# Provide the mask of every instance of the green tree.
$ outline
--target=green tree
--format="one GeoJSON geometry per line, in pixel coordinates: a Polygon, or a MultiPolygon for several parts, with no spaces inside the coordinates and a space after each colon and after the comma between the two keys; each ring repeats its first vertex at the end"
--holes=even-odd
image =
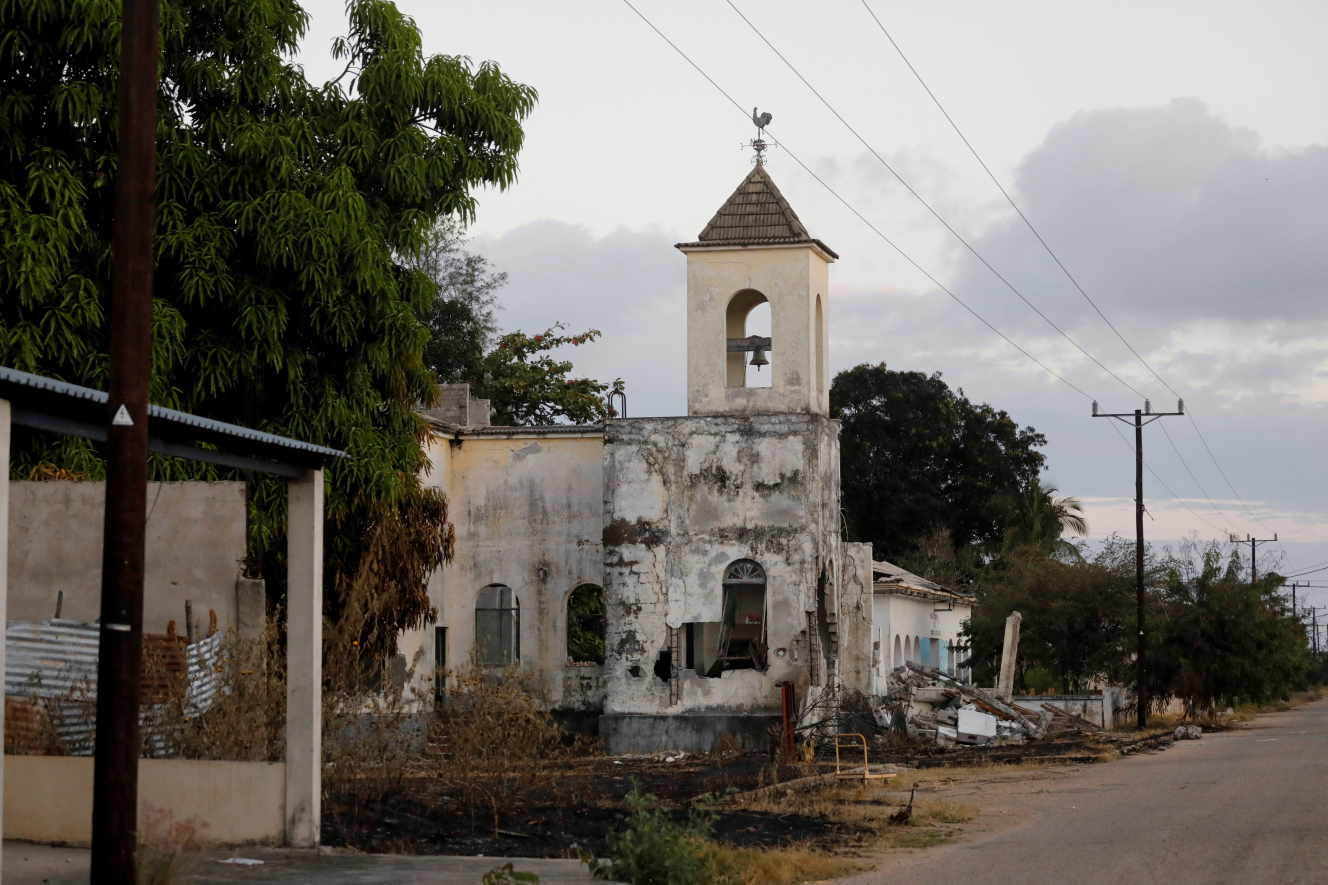
{"type": "Polygon", "coordinates": [[[1003,540],[1003,553],[1008,554],[1023,548],[1031,548],[1047,556],[1079,558],[1079,549],[1062,537],[1067,532],[1081,536],[1088,533],[1088,524],[1083,515],[1082,504],[1074,497],[1058,496],[1056,487],[1043,485],[1040,480],[1036,479],[1023,488],[1013,500],[1011,520],[1003,540]]]}
{"type": "Polygon", "coordinates": [[[1151,690],[1156,698],[1176,697],[1182,700],[1189,714],[1202,714],[1246,701],[1261,703],[1288,696],[1290,692],[1307,686],[1313,667],[1304,625],[1298,622],[1277,592],[1283,578],[1272,572],[1251,585],[1237,553],[1225,556],[1215,545],[1174,563],[1150,613],[1155,638],[1150,659],[1151,690]]]}
{"type": "Polygon", "coordinates": [[[831,389],[831,414],[841,420],[841,467],[844,511],[850,537],[871,542],[877,558],[906,559],[938,530],[946,532],[956,549],[997,550],[1012,519],[1008,502],[1037,479],[1045,459],[1038,450],[1046,438],[1031,427],[1021,427],[1006,413],[985,404],[975,404],[946,385],[939,374],[891,371],[883,364],[861,365],[837,374],[831,389]]]}
{"type": "MultiPolygon", "coordinates": [[[[574,335],[563,334],[564,325],[558,324],[544,332],[532,336],[518,331],[503,335],[482,361],[480,375],[476,382],[477,396],[491,400],[493,423],[508,426],[553,424],[564,420],[578,425],[601,421],[609,412],[604,398],[611,386],[593,379],[571,377],[573,363],[555,358],[550,352],[560,347],[581,345],[600,337],[599,330],[590,330],[574,335]]],[[[614,389],[621,388],[622,381],[614,381],[614,389]]]]}
{"type": "MultiPolygon", "coordinates": [[[[535,91],[506,77],[495,65],[453,56],[424,56],[416,24],[386,0],[349,0],[347,33],[332,46],[346,70],[333,82],[311,85],[294,61],[308,16],[294,0],[166,0],[162,3],[152,400],[163,405],[346,449],[351,458],[329,470],[327,545],[330,614],[347,586],[358,581],[394,598],[387,617],[393,627],[417,626],[431,614],[421,577],[451,549],[443,501],[420,487],[422,425],[414,407],[433,398],[433,379],[422,358],[435,283],[394,256],[419,255],[440,218],[472,219],[478,186],[507,187],[515,178],[524,117],[534,108],[535,91]],[[406,541],[392,535],[410,525],[406,541]]],[[[107,383],[106,326],[115,171],[119,4],[113,0],[28,0],[0,5],[0,363],[103,389],[107,383]]],[[[279,585],[285,510],[280,483],[256,482],[251,493],[251,552],[279,585]]],[[[96,451],[81,441],[34,435],[17,441],[17,470],[42,461],[100,474],[96,451]]],[[[197,475],[194,467],[156,458],[156,477],[197,475]]]]}
{"type": "Polygon", "coordinates": [[[1023,616],[1017,662],[1016,685],[1021,689],[1047,688],[1047,680],[1063,693],[1084,690],[1097,680],[1130,681],[1129,664],[1134,645],[1134,576],[1132,559],[1127,566],[1116,550],[1125,543],[1115,538],[1090,562],[1066,562],[1048,557],[1034,547],[1024,547],[982,571],[976,585],[976,605],[965,630],[972,652],[971,665],[976,681],[993,684],[998,669],[1006,617],[1017,609],[1023,616]]]}
{"type": "Polygon", "coordinates": [[[406,264],[423,273],[437,285],[437,294],[431,301],[422,318],[429,332],[423,355],[425,365],[444,383],[475,381],[482,377],[484,357],[496,333],[495,306],[498,290],[506,283],[507,273],[495,271],[484,256],[465,249],[464,232],[457,219],[448,217],[428,232],[425,244],[418,254],[407,259],[406,264]]]}

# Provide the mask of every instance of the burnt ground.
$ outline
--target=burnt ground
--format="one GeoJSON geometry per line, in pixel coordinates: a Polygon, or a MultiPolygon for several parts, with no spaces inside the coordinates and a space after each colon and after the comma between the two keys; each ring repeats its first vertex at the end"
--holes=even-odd
{"type": "MultiPolygon", "coordinates": [[[[622,827],[627,817],[626,796],[634,787],[661,800],[677,819],[686,820],[689,806],[700,802],[713,816],[714,838],[737,846],[770,847],[800,843],[828,850],[863,844],[870,831],[825,817],[731,809],[709,800],[767,785],[775,780],[768,755],[752,753],[728,757],[692,753],[668,763],[666,755],[628,757],[590,756],[549,762],[539,783],[524,786],[502,801],[496,835],[491,806],[441,776],[447,763],[439,763],[436,773],[418,773],[386,786],[358,779],[352,792],[333,790],[324,801],[322,842],[377,853],[558,857],[576,856],[581,850],[602,854],[609,832],[622,827]]],[[[1154,748],[1169,735],[1122,739],[1099,735],[1074,735],[1017,745],[953,748],[875,741],[870,751],[871,764],[892,763],[918,768],[1053,762],[1090,763],[1100,761],[1104,750],[1113,748],[1123,753],[1154,748]]],[[[781,765],[776,779],[781,782],[833,769],[832,749],[811,765],[781,765]]]]}
{"type": "MultiPolygon", "coordinates": [[[[474,800],[468,801],[439,776],[416,775],[386,789],[374,789],[374,784],[358,780],[354,792],[333,793],[324,800],[322,835],[324,844],[347,846],[374,853],[393,853],[549,857],[575,856],[579,850],[602,854],[609,832],[622,827],[627,817],[626,795],[635,787],[662,800],[678,820],[686,820],[691,804],[768,784],[773,774],[768,755],[748,754],[726,759],[694,754],[669,763],[662,756],[617,758],[589,757],[555,763],[551,780],[523,791],[502,815],[496,836],[490,808],[474,800]],[[387,793],[385,797],[362,798],[365,793],[387,793]]],[[[869,832],[825,817],[730,809],[708,804],[715,839],[738,846],[767,847],[801,843],[827,849],[860,843],[869,832]]],[[[805,767],[781,766],[780,782],[808,774],[805,767]]]]}

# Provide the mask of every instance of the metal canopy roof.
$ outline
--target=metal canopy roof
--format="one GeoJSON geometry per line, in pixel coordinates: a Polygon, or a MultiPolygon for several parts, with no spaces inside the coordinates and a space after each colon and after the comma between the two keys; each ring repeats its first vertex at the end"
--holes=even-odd
{"type": "MultiPolygon", "coordinates": [[[[304,470],[321,467],[332,459],[347,457],[342,451],[157,406],[149,405],[149,444],[151,451],[229,467],[297,478],[304,470]]],[[[108,393],[0,366],[0,398],[11,401],[14,424],[105,442],[109,422],[108,393]]]]}

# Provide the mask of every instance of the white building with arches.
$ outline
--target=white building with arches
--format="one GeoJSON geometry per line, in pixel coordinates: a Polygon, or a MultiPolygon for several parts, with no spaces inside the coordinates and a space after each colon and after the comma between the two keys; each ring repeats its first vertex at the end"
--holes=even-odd
{"type": "Polygon", "coordinates": [[[757,745],[779,714],[781,684],[792,684],[799,700],[836,686],[866,692],[874,685],[873,570],[869,546],[841,540],[839,424],[829,417],[828,337],[829,265],[839,257],[805,228],[759,161],[693,242],[677,244],[687,263],[687,416],[667,418],[616,418],[594,426],[490,427],[487,404],[471,399],[464,385],[449,385],[443,406],[427,413],[434,427],[427,481],[447,493],[456,534],[456,558],[431,578],[430,594],[439,614],[436,626],[405,639],[405,651],[420,650],[427,673],[437,668],[520,666],[537,679],[552,708],[595,712],[609,750],[706,749],[723,733],[757,745]],[[592,661],[568,640],[587,628],[568,629],[572,593],[601,595],[603,654],[592,661]]]}

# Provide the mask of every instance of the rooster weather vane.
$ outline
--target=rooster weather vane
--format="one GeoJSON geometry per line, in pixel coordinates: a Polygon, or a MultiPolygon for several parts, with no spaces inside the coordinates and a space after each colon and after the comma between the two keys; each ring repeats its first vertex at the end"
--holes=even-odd
{"type": "Polygon", "coordinates": [[[757,128],[757,135],[750,143],[755,152],[755,162],[758,166],[763,165],[763,154],[768,145],[764,138],[764,129],[772,120],[772,114],[768,112],[758,113],[758,109],[754,107],[752,113],[752,121],[757,128]]]}

